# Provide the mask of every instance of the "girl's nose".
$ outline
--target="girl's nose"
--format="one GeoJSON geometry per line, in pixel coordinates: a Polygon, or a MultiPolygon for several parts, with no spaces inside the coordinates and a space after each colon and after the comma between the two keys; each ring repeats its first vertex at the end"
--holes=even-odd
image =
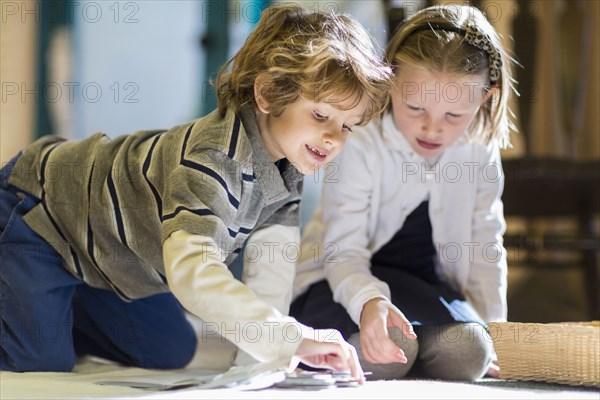
{"type": "Polygon", "coordinates": [[[423,122],[421,130],[428,137],[435,137],[441,135],[442,131],[441,125],[431,120],[432,119],[426,118],[423,122]]]}

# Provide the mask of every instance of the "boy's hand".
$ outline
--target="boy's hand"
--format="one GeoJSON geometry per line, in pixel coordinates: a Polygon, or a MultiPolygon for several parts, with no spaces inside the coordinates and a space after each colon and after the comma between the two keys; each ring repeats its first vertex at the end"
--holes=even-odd
{"type": "Polygon", "coordinates": [[[331,369],[337,371],[350,371],[351,375],[360,384],[364,383],[364,376],[355,348],[344,340],[342,336],[338,333],[327,339],[327,341],[316,341],[308,338],[303,339],[295,354],[303,363],[312,367],[317,368],[331,369]]]}
{"type": "Polygon", "coordinates": [[[383,364],[392,363],[406,363],[407,361],[403,351],[389,338],[387,328],[393,326],[399,327],[407,338],[415,340],[416,336],[410,323],[398,308],[388,301],[382,298],[374,298],[365,303],[361,315],[360,336],[362,352],[365,360],[371,363],[379,363],[383,364]]]}

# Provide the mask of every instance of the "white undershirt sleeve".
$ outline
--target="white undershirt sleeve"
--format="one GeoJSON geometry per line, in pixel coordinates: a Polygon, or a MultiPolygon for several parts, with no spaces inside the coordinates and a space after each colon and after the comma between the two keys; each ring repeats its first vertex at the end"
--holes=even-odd
{"type": "Polygon", "coordinates": [[[167,238],[163,248],[166,277],[171,291],[186,309],[200,318],[222,336],[234,343],[239,348],[260,362],[270,362],[281,360],[281,366],[294,369],[299,361],[293,356],[303,338],[314,338],[314,330],[283,314],[275,308],[259,298],[256,293],[243,283],[235,279],[222,260],[222,252],[212,238],[196,235],[183,231],[176,231],[167,238]]]}
{"type": "Polygon", "coordinates": [[[300,247],[300,227],[275,224],[255,231],[248,239],[244,252],[243,270],[242,281],[264,301],[273,306],[284,315],[288,314],[291,301],[296,262],[299,257],[300,247]]]}
{"type": "MultiPolygon", "coordinates": [[[[274,224],[256,230],[248,239],[243,254],[243,269],[242,280],[259,298],[275,308],[285,316],[289,313],[296,263],[300,246],[300,232],[299,227],[274,224]]],[[[257,361],[244,351],[238,351],[235,360],[235,365],[248,365],[257,361]]]]}

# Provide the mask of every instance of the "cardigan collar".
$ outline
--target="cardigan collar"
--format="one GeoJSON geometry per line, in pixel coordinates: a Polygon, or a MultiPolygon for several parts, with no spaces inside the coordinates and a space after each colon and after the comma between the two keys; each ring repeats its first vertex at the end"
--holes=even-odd
{"type": "Polygon", "coordinates": [[[251,144],[252,150],[253,167],[255,176],[260,185],[268,205],[282,200],[291,195],[297,194],[297,182],[303,179],[303,175],[286,159],[282,159],[276,165],[267,150],[262,139],[253,107],[247,106],[241,108],[238,112],[243,125],[244,129],[251,144]]]}

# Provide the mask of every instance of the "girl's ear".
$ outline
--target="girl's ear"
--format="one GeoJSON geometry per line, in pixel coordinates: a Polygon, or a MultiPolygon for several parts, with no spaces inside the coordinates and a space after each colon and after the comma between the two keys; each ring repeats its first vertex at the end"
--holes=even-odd
{"type": "Polygon", "coordinates": [[[499,90],[500,90],[498,87],[494,86],[495,87],[491,87],[484,95],[482,100],[481,105],[482,106],[486,104],[497,95],[499,94],[499,90]]]}
{"type": "Polygon", "coordinates": [[[264,73],[260,73],[256,78],[254,84],[254,94],[255,100],[259,110],[264,114],[268,114],[269,112],[270,105],[263,95],[264,88],[267,88],[270,81],[269,77],[264,73]]]}

